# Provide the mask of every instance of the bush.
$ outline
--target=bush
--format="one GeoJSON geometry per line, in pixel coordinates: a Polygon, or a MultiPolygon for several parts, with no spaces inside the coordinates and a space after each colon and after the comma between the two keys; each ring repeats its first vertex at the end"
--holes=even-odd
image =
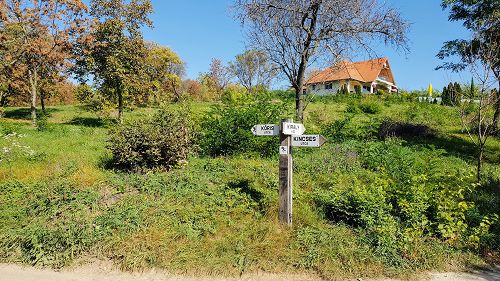
{"type": "Polygon", "coordinates": [[[91,86],[84,84],[76,87],[75,94],[76,99],[83,105],[84,105],[87,110],[97,113],[100,117],[109,117],[114,109],[113,102],[106,98],[101,91],[94,90],[91,86]]]}
{"type": "Polygon", "coordinates": [[[189,111],[184,107],[178,111],[162,109],[154,116],[141,119],[119,126],[110,132],[110,138],[107,146],[111,151],[113,156],[112,163],[117,167],[126,170],[137,172],[151,170],[169,170],[180,165],[186,161],[187,157],[193,146],[193,133],[191,128],[189,111]]]}
{"type": "Polygon", "coordinates": [[[361,111],[367,114],[375,114],[380,113],[382,109],[380,104],[374,101],[370,100],[364,100],[359,104],[359,109],[360,107],[361,111]]]}
{"type": "Polygon", "coordinates": [[[43,131],[47,129],[49,124],[48,119],[48,118],[47,114],[46,114],[42,113],[44,114],[39,115],[36,121],[37,129],[39,131],[43,131]]]}
{"type": "Polygon", "coordinates": [[[330,141],[339,143],[348,140],[367,140],[371,139],[375,136],[379,122],[375,119],[371,120],[368,122],[357,122],[353,120],[353,117],[346,117],[346,118],[339,120],[333,122],[325,125],[322,130],[322,134],[330,141]]]}
{"type": "Polygon", "coordinates": [[[361,110],[359,106],[359,102],[352,102],[352,101],[347,104],[347,107],[345,111],[347,113],[356,114],[361,113],[361,110]]]}
{"type": "Polygon", "coordinates": [[[222,99],[222,103],[213,106],[202,122],[203,137],[200,143],[201,148],[204,153],[211,156],[230,155],[241,153],[257,153],[263,156],[268,156],[277,153],[279,138],[275,136],[265,137],[257,137],[252,134],[251,129],[255,124],[279,124],[281,116],[285,116],[286,110],[286,104],[280,100],[272,100],[270,95],[266,94],[252,95],[252,96],[239,92],[227,92],[222,99]]]}
{"type": "Polygon", "coordinates": [[[287,101],[291,101],[295,99],[295,92],[291,90],[274,90],[269,92],[270,96],[277,98],[284,101],[287,100],[287,101]]]}
{"type": "Polygon", "coordinates": [[[438,134],[435,130],[426,125],[420,124],[415,124],[390,120],[385,119],[381,124],[378,131],[378,138],[397,137],[405,138],[420,137],[434,137],[438,134]]]}

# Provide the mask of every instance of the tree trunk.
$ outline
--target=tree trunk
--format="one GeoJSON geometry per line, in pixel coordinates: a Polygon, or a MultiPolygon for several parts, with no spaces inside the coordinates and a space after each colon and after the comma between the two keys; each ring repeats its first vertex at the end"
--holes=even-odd
{"type": "Polygon", "coordinates": [[[496,92],[496,96],[494,98],[496,99],[495,104],[495,111],[494,113],[492,127],[493,125],[492,131],[494,135],[496,135],[500,133],[498,129],[498,125],[500,117],[500,78],[499,81],[499,86],[496,92]]]}
{"type": "Polygon", "coordinates": [[[119,89],[118,92],[118,119],[120,124],[124,123],[123,122],[123,94],[121,89],[119,89]]]}
{"type": "Polygon", "coordinates": [[[28,75],[31,88],[30,93],[31,91],[31,112],[32,124],[35,128],[37,124],[36,104],[37,92],[37,73],[36,69],[32,70],[29,70],[28,75]]]}
{"type": "Polygon", "coordinates": [[[0,107],[3,107],[6,99],[7,93],[2,91],[0,93],[0,107]]]}
{"type": "Polygon", "coordinates": [[[299,122],[303,122],[304,106],[304,102],[303,97],[302,86],[301,88],[300,86],[295,89],[296,99],[296,117],[299,122]]]}
{"type": "MultiPolygon", "coordinates": [[[[304,80],[306,68],[311,55],[311,44],[313,44],[313,35],[310,31],[304,43],[303,50],[304,50],[301,56],[301,60],[297,72],[295,89],[296,95],[296,118],[301,122],[303,122],[304,106],[303,96],[304,80]]],[[[316,28],[319,10],[321,2],[318,2],[311,5],[310,9],[310,23],[308,29],[314,31],[316,28]]]]}
{"type": "Polygon", "coordinates": [[[481,146],[479,149],[479,152],[477,162],[477,182],[480,183],[481,179],[482,161],[484,151],[484,147],[481,146]]]}
{"type": "Polygon", "coordinates": [[[43,90],[40,94],[40,99],[42,111],[44,115],[46,114],[45,105],[45,97],[43,93],[43,90]]]}

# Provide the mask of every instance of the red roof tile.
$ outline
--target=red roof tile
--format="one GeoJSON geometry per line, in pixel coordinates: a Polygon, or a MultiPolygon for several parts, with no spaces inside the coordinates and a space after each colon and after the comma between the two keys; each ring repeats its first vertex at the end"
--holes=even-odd
{"type": "Polygon", "coordinates": [[[320,72],[309,79],[306,84],[324,83],[325,82],[350,79],[365,82],[372,82],[379,76],[385,65],[388,65],[388,70],[385,74],[387,81],[395,84],[393,76],[387,58],[377,58],[377,59],[362,61],[359,62],[341,61],[335,65],[320,72]]]}

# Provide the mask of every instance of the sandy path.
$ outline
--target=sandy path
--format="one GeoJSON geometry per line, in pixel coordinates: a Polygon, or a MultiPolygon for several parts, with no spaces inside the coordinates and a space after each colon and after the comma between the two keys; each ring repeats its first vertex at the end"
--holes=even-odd
{"type": "MultiPolygon", "coordinates": [[[[0,264],[0,281],[286,281],[320,281],[320,277],[308,275],[272,274],[264,273],[258,274],[244,275],[241,277],[195,277],[176,275],[171,275],[158,271],[153,270],[140,273],[129,273],[113,270],[108,266],[102,264],[81,266],[76,268],[57,271],[46,269],[40,269],[10,264],[0,264]]],[[[442,281],[500,281],[500,268],[494,271],[478,271],[470,273],[432,273],[424,275],[417,280],[442,281]]],[[[394,279],[378,279],[374,280],[362,279],[357,279],[365,281],[397,281],[394,279]]]]}

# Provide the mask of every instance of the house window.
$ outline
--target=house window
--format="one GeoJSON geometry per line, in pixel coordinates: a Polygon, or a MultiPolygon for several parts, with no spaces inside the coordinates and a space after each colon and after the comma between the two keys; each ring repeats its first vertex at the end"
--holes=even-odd
{"type": "Polygon", "coordinates": [[[312,90],[316,90],[316,85],[312,85],[312,90]]]}
{"type": "Polygon", "coordinates": [[[325,85],[325,89],[328,89],[326,90],[331,89],[333,88],[333,87],[332,83],[328,83],[326,84],[325,85]]]}

